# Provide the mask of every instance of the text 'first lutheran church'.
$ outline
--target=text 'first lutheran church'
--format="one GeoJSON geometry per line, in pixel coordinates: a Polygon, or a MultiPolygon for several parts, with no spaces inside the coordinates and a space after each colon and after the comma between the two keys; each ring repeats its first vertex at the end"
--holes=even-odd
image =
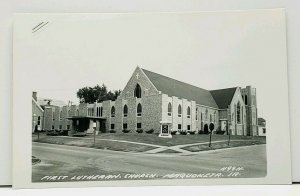
{"type": "Polygon", "coordinates": [[[205,134],[209,132],[209,125],[214,123],[214,128],[213,133],[219,131],[225,134],[254,136],[258,135],[258,128],[256,96],[256,89],[249,86],[245,88],[236,87],[216,90],[207,90],[137,67],[122,92],[114,102],[110,100],[92,104],[84,103],[77,105],[60,105],[48,103],[38,100],[34,91],[32,101],[33,106],[32,109],[33,117],[32,122],[33,132],[37,127],[41,130],[49,131],[53,130],[62,131],[68,131],[68,135],[73,135],[79,132],[84,133],[91,133],[95,129],[100,132],[121,132],[125,130],[130,130],[134,133],[137,129],[147,131],[153,129],[155,133],[160,133],[163,124],[167,122],[172,132],[180,132],[184,131],[188,133],[196,132],[205,134]]]}

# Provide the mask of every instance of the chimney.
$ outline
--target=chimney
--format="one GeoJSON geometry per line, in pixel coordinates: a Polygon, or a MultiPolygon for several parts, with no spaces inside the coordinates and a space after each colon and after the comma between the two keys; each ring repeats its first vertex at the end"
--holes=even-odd
{"type": "Polygon", "coordinates": [[[33,92],[32,95],[33,98],[36,102],[37,100],[37,92],[33,92]]]}

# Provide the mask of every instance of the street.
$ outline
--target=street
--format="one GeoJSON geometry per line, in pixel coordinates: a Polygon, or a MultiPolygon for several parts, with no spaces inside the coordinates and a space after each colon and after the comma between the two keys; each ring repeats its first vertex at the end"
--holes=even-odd
{"type": "MultiPolygon", "coordinates": [[[[40,164],[33,165],[33,174],[32,178],[33,182],[40,182],[43,177],[48,176],[101,175],[101,174],[108,175],[110,174],[115,175],[121,174],[121,180],[127,174],[155,174],[156,179],[162,178],[171,174],[192,174],[221,173],[221,176],[216,175],[210,177],[240,177],[244,178],[257,177],[263,177],[267,174],[266,151],[266,145],[259,145],[243,147],[218,150],[213,150],[190,155],[186,155],[179,153],[170,153],[166,154],[162,153],[151,154],[141,153],[121,152],[78,147],[62,145],[58,145],[38,143],[33,142],[33,155],[41,160],[40,164]],[[240,169],[236,171],[235,167],[240,169]]],[[[66,177],[65,181],[71,180],[66,177]]]]}

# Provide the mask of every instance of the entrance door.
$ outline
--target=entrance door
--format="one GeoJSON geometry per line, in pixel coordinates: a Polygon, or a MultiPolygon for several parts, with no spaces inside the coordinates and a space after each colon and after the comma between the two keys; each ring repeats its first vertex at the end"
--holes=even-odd
{"type": "Polygon", "coordinates": [[[206,123],[204,126],[204,134],[208,134],[209,132],[208,125],[206,123]]]}

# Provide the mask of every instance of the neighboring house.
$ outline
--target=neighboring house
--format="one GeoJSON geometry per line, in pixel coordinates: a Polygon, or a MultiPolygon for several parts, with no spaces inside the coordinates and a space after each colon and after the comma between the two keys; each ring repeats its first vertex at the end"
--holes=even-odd
{"type": "Polygon", "coordinates": [[[258,135],[261,136],[266,136],[266,123],[265,119],[261,118],[258,118],[258,135]]]}
{"type": "Polygon", "coordinates": [[[159,134],[161,127],[161,122],[168,122],[173,131],[198,131],[205,134],[209,133],[209,124],[213,123],[215,128],[213,132],[219,131],[225,134],[240,135],[258,135],[256,96],[256,89],[249,86],[245,88],[235,87],[226,89],[212,90],[207,90],[137,67],[122,92],[115,101],[106,101],[91,104],[83,103],[76,106],[45,106],[45,122],[51,119],[43,129],[47,130],[61,128],[71,130],[71,134],[80,131],[88,132],[93,130],[93,122],[96,122],[96,131],[106,131],[111,130],[119,132],[125,129],[134,131],[140,129],[146,131],[152,129],[159,134]]]}
{"type": "Polygon", "coordinates": [[[32,132],[35,132],[37,130],[41,130],[43,129],[44,121],[44,111],[41,106],[37,103],[37,93],[35,92],[33,92],[32,97],[32,132]]]}

